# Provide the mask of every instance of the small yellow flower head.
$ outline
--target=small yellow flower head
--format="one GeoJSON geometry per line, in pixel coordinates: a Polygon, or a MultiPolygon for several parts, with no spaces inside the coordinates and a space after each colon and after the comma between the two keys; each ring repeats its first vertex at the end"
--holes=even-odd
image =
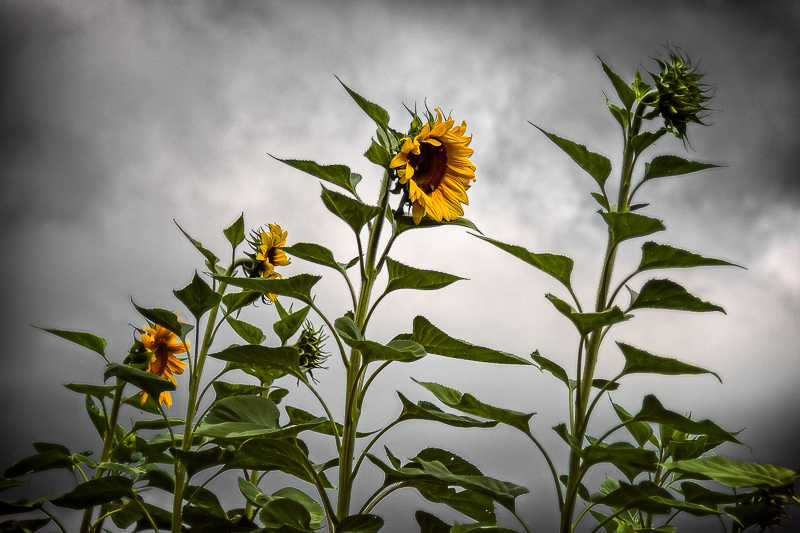
{"type": "MultiPolygon", "coordinates": [[[[278,224],[268,223],[269,231],[265,231],[261,228],[251,233],[251,237],[248,241],[255,253],[247,254],[253,261],[253,266],[247,270],[248,277],[257,277],[271,279],[283,278],[281,274],[275,271],[275,266],[284,266],[290,264],[290,260],[284,251],[279,248],[285,246],[288,232],[282,230],[278,224]]],[[[263,298],[268,298],[272,303],[277,298],[275,294],[265,294],[263,298]]]]}
{"type": "Polygon", "coordinates": [[[688,57],[670,50],[669,55],[669,61],[663,59],[654,59],[660,65],[660,74],[650,73],[655,82],[655,86],[658,92],[658,101],[655,105],[665,122],[665,128],[681,140],[686,140],[686,128],[688,123],[695,123],[705,125],[701,120],[708,115],[710,110],[706,105],[711,99],[711,87],[700,82],[706,73],[698,72],[692,65],[688,57]]]}
{"type": "MultiPolygon", "coordinates": [[[[185,353],[188,345],[183,343],[174,333],[159,325],[152,327],[143,327],[145,333],[141,333],[141,341],[145,349],[152,353],[149,361],[147,371],[168,380],[177,385],[174,374],[182,374],[187,366],[176,357],[177,354],[185,353]]],[[[172,403],[170,391],[164,391],[159,394],[158,403],[170,407],[172,403]]],[[[147,393],[142,393],[141,404],[143,405],[147,398],[147,393]]]]}
{"type": "Polygon", "coordinates": [[[474,152],[469,146],[473,136],[465,137],[466,123],[462,122],[461,126],[455,126],[451,116],[444,120],[440,109],[435,109],[437,116],[429,115],[428,121],[415,136],[402,138],[400,151],[391,161],[390,168],[396,169],[400,184],[405,185],[407,197],[412,207],[412,213],[415,224],[419,224],[424,215],[438,222],[454,220],[463,215],[462,204],[468,204],[467,190],[475,179],[475,167],[468,159],[474,152]]]}

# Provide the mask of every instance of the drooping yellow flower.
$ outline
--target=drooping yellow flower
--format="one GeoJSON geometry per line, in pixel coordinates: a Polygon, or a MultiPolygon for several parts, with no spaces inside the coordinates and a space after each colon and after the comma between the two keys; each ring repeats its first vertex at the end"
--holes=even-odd
{"type": "MultiPolygon", "coordinates": [[[[145,332],[141,336],[141,341],[145,348],[152,353],[147,371],[168,380],[177,385],[174,374],[182,374],[187,365],[179,360],[175,355],[187,352],[185,345],[174,333],[156,324],[154,328],[144,327],[145,332]]],[[[164,391],[159,394],[158,403],[170,407],[172,403],[171,396],[168,391],[164,391]]],[[[141,404],[143,405],[147,398],[147,393],[142,393],[141,404]]]]}
{"type": "Polygon", "coordinates": [[[409,199],[412,205],[412,213],[415,224],[419,224],[423,216],[427,216],[439,222],[454,220],[463,215],[462,204],[468,204],[467,190],[475,179],[475,167],[468,159],[474,152],[469,146],[473,136],[465,137],[466,123],[462,122],[461,126],[455,127],[451,116],[445,121],[438,107],[435,121],[431,118],[416,136],[403,138],[400,152],[391,160],[390,167],[396,168],[400,183],[406,185],[409,199]]]}
{"type": "MultiPolygon", "coordinates": [[[[249,271],[250,277],[256,277],[272,279],[277,279],[282,278],[282,275],[274,270],[276,266],[284,266],[290,264],[290,260],[286,254],[280,247],[285,246],[288,232],[282,230],[278,224],[268,223],[269,232],[261,230],[260,234],[254,231],[253,240],[249,242],[253,248],[255,253],[250,255],[255,262],[254,268],[249,271]]],[[[277,295],[271,294],[265,294],[264,296],[274,303],[277,295]]]]}

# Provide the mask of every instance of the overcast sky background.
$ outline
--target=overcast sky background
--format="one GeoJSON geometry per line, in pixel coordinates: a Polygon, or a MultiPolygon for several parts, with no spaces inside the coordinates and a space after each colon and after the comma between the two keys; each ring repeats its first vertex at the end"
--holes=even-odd
{"type": "MultiPolygon", "coordinates": [[[[668,43],[684,49],[718,87],[709,128],[690,127],[691,152],[672,137],[660,140],[650,154],[672,153],[726,167],[681,178],[657,180],[639,191],[637,200],[652,203],[644,213],[664,219],[668,230],[653,239],[747,266],[668,272],[692,293],[725,307],[727,315],[649,311],[616,328],[614,338],[719,372],[723,385],[710,376],[630,379],[613,398],[632,412],[652,392],[669,408],[737,430],[753,450],[725,448],[730,455],[798,468],[800,347],[800,185],[797,162],[800,134],[800,5],[796,2],[441,2],[260,2],[50,1],[0,0],[0,209],[4,275],[0,388],[3,468],[32,452],[31,441],[59,441],[75,450],[100,448],[83,411],[83,400],[60,386],[65,382],[100,382],[103,368],[98,356],[30,327],[34,325],[90,331],[109,339],[108,354],[118,361],[132,341],[130,324],[144,324],[128,301],[151,307],[178,308],[170,290],[186,285],[203,260],[172,223],[173,219],[222,258],[229,252],[221,232],[243,212],[249,229],[274,221],[290,232],[288,242],[318,242],[344,261],[356,254],[351,232],[322,206],[317,179],[280,164],[268,155],[344,164],[363,175],[362,197],[374,202],[381,171],[362,157],[375,130],[333,76],[387,109],[399,131],[409,122],[402,104],[439,107],[468,124],[477,172],[466,214],[486,235],[536,251],[566,254],[575,259],[574,285],[581,299],[591,306],[605,242],[605,228],[589,195],[595,182],[527,122],[582,143],[620,164],[621,137],[601,94],[613,92],[597,61],[598,54],[627,81],[637,69],[656,68],[651,59],[668,43]]],[[[371,337],[384,341],[411,329],[412,318],[420,313],[454,337],[524,356],[535,349],[571,369],[578,338],[542,295],[547,291],[565,296],[556,281],[455,227],[407,234],[398,241],[392,257],[408,264],[470,278],[437,292],[392,293],[372,319],[371,337]]],[[[533,368],[528,371],[429,357],[419,363],[387,370],[373,388],[364,423],[377,428],[400,413],[396,390],[415,400],[433,399],[408,377],[451,385],[496,405],[538,413],[532,427],[561,462],[564,450],[549,428],[566,418],[564,390],[533,368]]],[[[399,457],[410,457],[426,446],[445,447],[475,462],[487,474],[532,488],[520,501],[522,516],[545,532],[554,527],[552,486],[542,460],[513,430],[457,430],[407,422],[383,440],[399,457]]],[[[296,259],[282,273],[324,273],[316,299],[332,318],[345,312],[347,292],[326,270],[296,259]]],[[[411,492],[380,504],[374,512],[409,523],[421,499],[411,492]]],[[[324,394],[340,414],[342,374],[332,357],[330,371],[317,373],[324,394]]],[[[608,340],[599,371],[608,378],[622,366],[619,351],[608,340]]],[[[270,334],[275,310],[262,305],[247,316],[270,334]]],[[[636,267],[640,244],[629,244],[620,257],[620,269],[636,267]]],[[[317,410],[306,393],[290,384],[289,403],[317,410]]],[[[381,476],[364,475],[363,499],[381,476]]],[[[605,403],[596,432],[612,422],[605,403]]],[[[452,521],[460,516],[437,506],[434,513],[452,521]]],[[[174,410],[180,414],[186,397],[178,390],[174,410]]],[[[320,444],[313,459],[323,462],[328,454],[320,444]]]]}

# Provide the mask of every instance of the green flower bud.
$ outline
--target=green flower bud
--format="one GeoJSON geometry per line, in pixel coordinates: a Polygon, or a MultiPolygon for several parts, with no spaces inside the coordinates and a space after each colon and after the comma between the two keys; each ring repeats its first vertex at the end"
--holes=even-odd
{"type": "Polygon", "coordinates": [[[323,368],[322,364],[329,354],[323,351],[323,346],[327,336],[322,334],[322,328],[315,330],[310,322],[306,322],[300,335],[294,346],[298,351],[300,355],[299,365],[310,374],[312,370],[318,368],[323,368]]]}
{"type": "Polygon", "coordinates": [[[688,56],[669,50],[669,61],[663,58],[659,59],[654,58],[660,67],[660,74],[650,73],[653,78],[658,95],[657,102],[652,104],[664,120],[666,129],[681,140],[686,140],[686,128],[688,123],[695,123],[706,126],[701,120],[709,115],[710,108],[705,106],[712,97],[711,93],[712,87],[700,82],[706,73],[698,71],[696,67],[693,68],[688,56]]]}

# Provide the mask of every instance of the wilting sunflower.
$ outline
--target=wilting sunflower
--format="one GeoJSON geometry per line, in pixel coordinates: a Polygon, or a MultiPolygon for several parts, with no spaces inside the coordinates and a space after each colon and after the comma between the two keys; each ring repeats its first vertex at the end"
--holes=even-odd
{"type": "Polygon", "coordinates": [[[475,166],[467,159],[474,152],[469,146],[473,136],[465,137],[466,123],[462,122],[461,126],[455,127],[451,116],[445,121],[438,107],[435,121],[432,115],[417,136],[403,138],[400,152],[391,160],[390,167],[396,168],[400,183],[407,186],[408,201],[412,204],[412,213],[415,224],[419,224],[423,216],[427,216],[439,222],[453,220],[463,215],[462,204],[468,204],[467,190],[475,179],[475,166]]]}
{"type": "MultiPolygon", "coordinates": [[[[147,371],[168,380],[177,385],[174,374],[182,374],[187,365],[179,360],[176,355],[186,352],[186,345],[172,332],[156,324],[154,328],[144,327],[145,333],[141,333],[141,341],[145,348],[152,353],[147,371]]],[[[172,403],[171,396],[168,391],[164,391],[159,394],[158,403],[170,407],[172,403]]],[[[143,405],[147,398],[147,393],[142,393],[141,404],[143,405]]]]}
{"type": "MultiPolygon", "coordinates": [[[[286,244],[287,231],[283,231],[278,224],[268,223],[269,232],[263,230],[253,232],[250,243],[255,253],[249,255],[254,261],[254,265],[248,272],[248,276],[272,279],[279,279],[283,276],[273,269],[277,266],[284,266],[290,264],[290,260],[284,251],[278,249],[286,244]]],[[[263,296],[274,302],[276,298],[275,294],[266,294],[263,296]]]]}

